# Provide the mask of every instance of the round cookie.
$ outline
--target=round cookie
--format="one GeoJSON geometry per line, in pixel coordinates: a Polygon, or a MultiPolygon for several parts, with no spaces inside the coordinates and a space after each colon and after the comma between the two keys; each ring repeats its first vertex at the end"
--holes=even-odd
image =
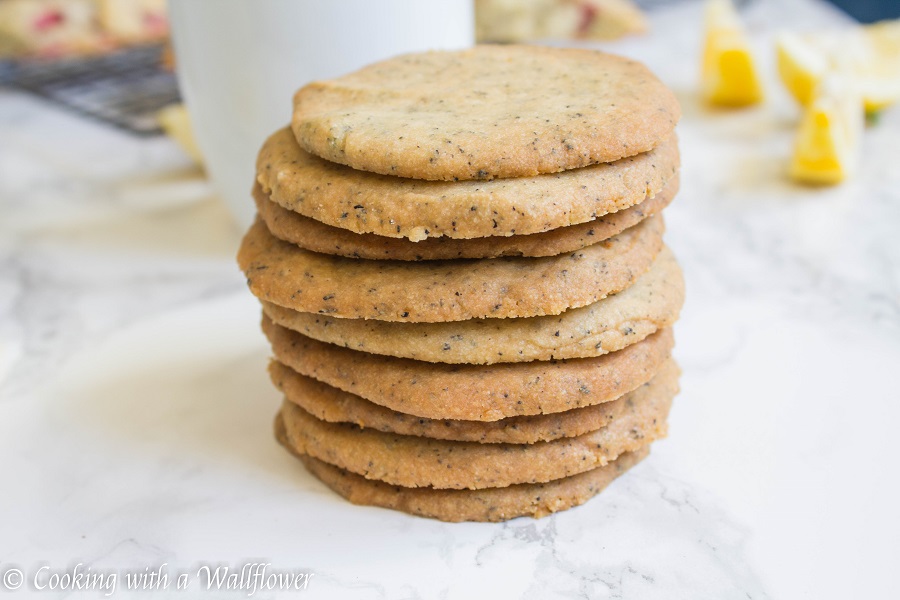
{"type": "Polygon", "coordinates": [[[374,506],[406,512],[415,515],[452,522],[471,521],[498,522],[521,516],[541,517],[582,504],[600,492],[616,478],[649,455],[649,445],[633,452],[623,454],[606,465],[580,474],[540,484],[519,484],[501,488],[488,488],[480,490],[444,490],[429,488],[406,488],[364,478],[306,455],[299,454],[287,444],[280,415],[275,420],[276,437],[282,445],[301,460],[308,471],[335,492],[354,504],[374,506]]]}
{"type": "Polygon", "coordinates": [[[275,237],[314,252],[360,259],[419,261],[432,260],[497,258],[509,256],[536,257],[554,256],[578,250],[611,237],[658,213],[670,203],[678,189],[678,175],[670,179],[663,191],[639,204],[597,218],[587,222],[528,235],[498,236],[466,239],[430,238],[417,242],[366,233],[362,234],[328,225],[284,208],[267,197],[258,185],[254,186],[253,195],[258,214],[275,237]]]}
{"type": "Polygon", "coordinates": [[[550,175],[489,181],[434,182],[372,174],[326,161],[301,150],[289,129],[275,132],[264,144],[257,158],[257,179],[262,191],[281,207],[327,225],[358,233],[370,233],[393,238],[408,238],[414,241],[443,237],[458,239],[532,234],[586,222],[640,203],[662,191],[677,173],[679,158],[676,136],[672,136],[651,151],[616,161],[550,175]]]}
{"type": "Polygon", "coordinates": [[[317,341],[275,324],[264,314],[262,327],[271,344],[275,358],[299,373],[308,376],[392,410],[425,418],[495,421],[506,417],[554,413],[611,401],[649,381],[669,356],[674,342],[671,329],[665,329],[617,352],[593,358],[492,365],[450,365],[369,354],[317,341]]]}
{"type": "Polygon", "coordinates": [[[666,435],[666,420],[673,396],[664,394],[627,405],[622,415],[604,428],[578,436],[531,444],[486,444],[443,440],[385,433],[370,429],[361,429],[353,424],[329,423],[317,419],[295,404],[285,400],[281,410],[287,442],[299,453],[309,455],[364,477],[406,487],[431,487],[439,489],[479,489],[525,483],[541,483],[569,476],[603,466],[623,453],[638,449],[666,435]]]}
{"type": "Polygon", "coordinates": [[[532,176],[612,161],[651,150],[670,136],[681,113],[675,95],[639,62],[593,50],[523,45],[482,45],[466,50],[407,54],[376,63],[340,78],[310,83],[295,94],[292,129],[301,147],[327,160],[369,172],[428,180],[464,180],[532,176]]]}
{"type": "Polygon", "coordinates": [[[276,323],[318,340],[365,352],[442,363],[487,364],[590,357],[617,351],[675,323],[684,300],[684,283],[680,269],[670,250],[663,248],[650,269],[628,288],[592,304],[565,311],[558,315],[511,319],[484,319],[439,323],[402,323],[357,319],[343,319],[291,310],[263,301],[264,312],[276,323]]]}
{"type": "Polygon", "coordinates": [[[424,418],[393,411],[298,373],[275,360],[270,363],[269,371],[273,382],[286,398],[320,420],[335,423],[349,423],[383,432],[445,440],[486,443],[527,444],[577,436],[605,427],[621,415],[630,403],[641,403],[648,396],[677,393],[679,370],[673,359],[668,359],[652,379],[638,388],[613,401],[552,414],[512,417],[490,422],[424,418]]]}
{"type": "Polygon", "coordinates": [[[417,263],[398,261],[365,261],[314,253],[275,238],[259,220],[254,224],[243,239],[238,255],[238,261],[253,294],[261,299],[293,310],[331,315],[336,317],[408,322],[439,322],[486,318],[526,317],[553,314],[592,303],[626,288],[648,269],[662,247],[663,224],[661,215],[656,215],[609,239],[566,255],[538,258],[504,258],[470,261],[433,261],[417,263]]]}

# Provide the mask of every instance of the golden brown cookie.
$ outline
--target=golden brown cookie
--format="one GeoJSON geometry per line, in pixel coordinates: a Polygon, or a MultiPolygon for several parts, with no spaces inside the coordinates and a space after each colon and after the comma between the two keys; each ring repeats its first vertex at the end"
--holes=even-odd
{"type": "Polygon", "coordinates": [[[554,413],[610,401],[635,389],[652,378],[670,354],[673,344],[672,329],[665,329],[617,352],[594,358],[493,365],[454,365],[426,362],[364,353],[317,341],[280,326],[263,316],[262,328],[271,343],[275,358],[298,372],[396,411],[427,418],[493,421],[513,416],[554,413]]]}
{"type": "Polygon", "coordinates": [[[487,443],[526,444],[576,436],[605,427],[622,415],[630,403],[643,401],[646,396],[669,394],[673,396],[677,393],[679,370],[673,359],[668,359],[651,380],[634,390],[613,401],[552,414],[514,417],[488,422],[445,419],[429,419],[393,411],[298,373],[277,361],[271,361],[269,371],[273,382],[289,401],[293,402],[318,419],[333,423],[352,423],[362,428],[374,429],[381,432],[446,440],[487,443]]]}
{"type": "Polygon", "coordinates": [[[480,319],[441,323],[402,323],[357,319],[343,319],[291,310],[263,301],[264,312],[276,323],[318,340],[362,351],[431,362],[481,364],[592,357],[619,350],[675,323],[684,300],[684,283],[680,269],[668,248],[664,248],[648,271],[628,288],[590,305],[565,311],[558,315],[512,319],[480,319]]]}
{"type": "Polygon", "coordinates": [[[292,129],[302,148],[327,160],[369,172],[428,180],[459,180],[526,177],[607,162],[651,150],[670,136],[681,113],[675,96],[642,63],[593,50],[536,46],[485,45],[466,50],[409,54],[391,58],[333,80],[313,82],[295,93],[292,129]]]}
{"type": "MultiPolygon", "coordinates": [[[[406,238],[416,241],[444,237],[457,239],[535,234],[594,220],[652,198],[668,187],[679,166],[677,141],[674,135],[649,152],[616,161],[545,176],[488,181],[436,182],[385,176],[356,170],[321,159],[300,150],[290,130],[275,132],[264,144],[257,159],[257,178],[263,192],[281,207],[327,225],[358,233],[372,233],[383,237],[406,238]]],[[[465,258],[479,256],[474,249],[455,257],[448,249],[434,258],[465,258]]],[[[421,250],[442,245],[432,243],[421,250]]]]}
{"type": "Polygon", "coordinates": [[[666,422],[673,395],[661,394],[657,396],[645,395],[626,405],[621,415],[605,427],[579,436],[529,444],[489,444],[443,440],[387,433],[343,423],[329,423],[316,418],[292,402],[284,401],[281,411],[287,442],[299,453],[309,455],[364,477],[406,487],[431,487],[441,489],[479,489],[525,483],[542,483],[604,466],[622,453],[634,451],[666,435],[666,422]]]}
{"type": "Polygon", "coordinates": [[[467,239],[431,238],[416,242],[371,234],[360,234],[328,225],[286,209],[268,199],[259,186],[254,186],[253,195],[258,214],[275,237],[314,252],[360,259],[395,260],[411,261],[511,257],[537,257],[554,256],[578,250],[611,237],[658,213],[670,203],[678,189],[678,178],[676,174],[659,194],[638,204],[584,223],[528,235],[498,236],[467,239]]]}
{"type": "Polygon", "coordinates": [[[367,479],[306,455],[299,454],[287,445],[279,414],[275,426],[277,439],[303,462],[308,470],[332,490],[354,504],[376,506],[405,512],[415,515],[452,522],[471,521],[498,522],[521,516],[541,517],[582,504],[600,492],[616,478],[649,455],[649,446],[645,446],[637,451],[623,454],[607,465],[577,475],[539,484],[519,484],[502,488],[489,488],[478,490],[446,490],[430,488],[407,488],[367,479]]]}
{"type": "Polygon", "coordinates": [[[342,318],[411,322],[435,322],[458,321],[476,318],[508,318],[558,314],[565,310],[590,304],[626,288],[648,269],[662,247],[663,224],[661,215],[656,215],[607,240],[566,255],[540,258],[500,258],[487,260],[410,262],[398,261],[365,261],[314,253],[274,238],[261,221],[256,221],[244,238],[237,258],[254,295],[263,300],[298,311],[324,314],[342,318]]]}

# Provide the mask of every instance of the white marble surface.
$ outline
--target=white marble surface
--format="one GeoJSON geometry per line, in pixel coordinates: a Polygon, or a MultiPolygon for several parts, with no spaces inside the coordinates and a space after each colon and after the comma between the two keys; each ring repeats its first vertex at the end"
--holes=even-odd
{"type": "MultiPolygon", "coordinates": [[[[167,140],[136,141],[9,91],[0,91],[0,572],[24,571],[27,585],[9,597],[42,596],[27,583],[41,565],[61,570],[81,562],[97,570],[134,571],[167,563],[171,578],[179,569],[192,572],[190,597],[245,597],[246,592],[200,594],[194,572],[202,564],[240,565],[262,559],[277,569],[313,571],[307,591],[281,594],[323,598],[873,598],[897,598],[900,557],[900,456],[895,439],[900,397],[900,109],[888,113],[866,133],[863,169],[856,180],[834,189],[807,189],[791,185],[783,176],[797,111],[770,75],[770,99],[761,107],[739,112],[708,112],[694,99],[697,7],[689,5],[657,16],[656,36],[617,47],[646,61],[680,94],[682,105],[683,192],[667,212],[668,241],[684,264],[689,298],[676,332],[683,379],[668,439],[657,444],[650,458],[588,505],[542,520],[519,519],[505,524],[443,524],[372,508],[353,507],[329,492],[275,445],[269,427],[279,400],[264,375],[267,351],[257,325],[259,312],[232,260],[239,235],[201,177],[167,140]]],[[[758,2],[746,16],[762,51],[779,22],[811,27],[840,20],[810,1],[758,2]]],[[[121,579],[114,597],[129,597],[121,579]]]]}

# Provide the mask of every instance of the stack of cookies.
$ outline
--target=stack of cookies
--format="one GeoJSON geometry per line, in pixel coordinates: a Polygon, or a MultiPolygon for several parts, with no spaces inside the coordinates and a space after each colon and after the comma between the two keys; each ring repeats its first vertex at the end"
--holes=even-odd
{"type": "Polygon", "coordinates": [[[499,521],[523,515],[540,516],[581,504],[647,455],[649,443],[666,435],[666,418],[678,385],[678,369],[671,359],[673,325],[683,302],[683,282],[676,261],[663,243],[662,211],[677,193],[679,157],[674,129],[680,110],[672,93],[639,63],[595,51],[524,46],[483,46],[464,51],[404,55],[334,80],[311,83],[296,93],[291,127],[272,134],[260,151],[254,193],[259,217],[243,240],[238,259],[253,294],[263,302],[263,329],[272,345],[271,379],[286,398],[276,421],[276,436],[318,479],[354,503],[380,506],[445,520],[499,521]]]}

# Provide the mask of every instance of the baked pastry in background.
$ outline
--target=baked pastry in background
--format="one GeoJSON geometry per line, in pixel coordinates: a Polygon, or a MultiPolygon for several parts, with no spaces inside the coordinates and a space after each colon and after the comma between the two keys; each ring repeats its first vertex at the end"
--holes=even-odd
{"type": "Polygon", "coordinates": [[[119,41],[127,43],[138,43],[158,40],[167,37],[169,28],[168,24],[166,0],[97,0],[99,23],[102,30],[119,41]]]}
{"type": "Polygon", "coordinates": [[[479,41],[490,42],[515,42],[550,38],[567,39],[574,38],[603,40],[616,39],[626,35],[645,32],[648,28],[643,13],[631,0],[476,0],[476,36],[479,41]]]}
{"type": "Polygon", "coordinates": [[[96,26],[96,6],[94,0],[1,0],[0,5],[0,44],[4,55],[22,55],[54,56],[95,51],[104,48],[104,37],[96,26]]]}
{"type": "Polygon", "coordinates": [[[168,34],[168,21],[165,0],[0,0],[0,56],[23,56],[56,57],[97,53],[132,44],[152,42],[164,39],[168,34]]]}

